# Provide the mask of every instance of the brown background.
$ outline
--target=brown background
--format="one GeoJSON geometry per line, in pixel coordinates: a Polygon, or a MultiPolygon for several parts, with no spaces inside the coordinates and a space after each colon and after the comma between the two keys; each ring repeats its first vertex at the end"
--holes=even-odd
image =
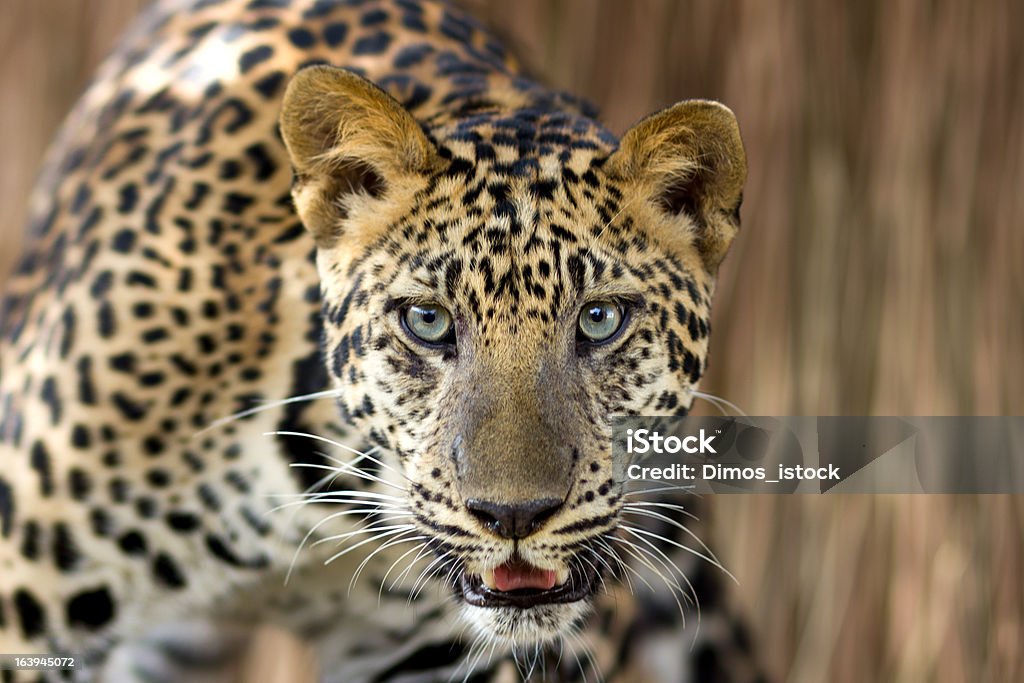
{"type": "MultiPolygon", "coordinates": [[[[717,97],[735,110],[743,128],[750,164],[742,233],[723,269],[713,322],[712,364],[702,388],[730,399],[751,414],[1012,414],[1024,407],[1024,16],[1024,4],[1006,1],[861,2],[857,3],[686,0],[637,2],[472,0],[469,4],[505,36],[537,76],[599,103],[616,133],[645,113],[686,97],[717,97]]],[[[1011,497],[863,496],[817,498],[750,497],[716,498],[714,547],[734,574],[766,662],[781,681],[1024,681],[1024,499],[1011,497]]],[[[94,67],[141,3],[134,0],[10,0],[3,3],[0,34],[0,274],[17,252],[26,195],[44,147],[94,67]]],[[[306,680],[293,665],[302,650],[271,633],[250,671],[251,680],[306,680]]]]}

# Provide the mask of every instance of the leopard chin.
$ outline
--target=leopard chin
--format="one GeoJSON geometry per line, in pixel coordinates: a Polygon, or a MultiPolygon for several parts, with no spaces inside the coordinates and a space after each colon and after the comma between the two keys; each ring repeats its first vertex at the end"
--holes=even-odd
{"type": "Polygon", "coordinates": [[[499,645],[518,649],[539,647],[555,643],[581,628],[592,612],[592,600],[588,597],[572,603],[546,603],[526,608],[510,606],[498,607],[481,607],[463,602],[460,612],[461,620],[469,625],[471,632],[478,638],[485,641],[495,641],[499,645]]]}

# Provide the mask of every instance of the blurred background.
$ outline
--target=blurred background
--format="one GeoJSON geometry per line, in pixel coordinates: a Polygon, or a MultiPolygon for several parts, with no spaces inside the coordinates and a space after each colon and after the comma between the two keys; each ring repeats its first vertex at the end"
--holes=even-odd
{"type": "MultiPolygon", "coordinates": [[[[688,97],[717,98],[735,110],[743,131],[750,167],[740,235],[722,269],[714,310],[711,367],[701,388],[738,403],[748,414],[1021,414],[1024,398],[1024,3],[997,0],[845,3],[754,0],[517,0],[465,0],[465,4],[502,34],[536,77],[594,100],[616,133],[651,111],[688,97]]],[[[1024,499],[1008,496],[920,496],[718,496],[713,502],[714,549],[740,581],[737,594],[757,634],[760,653],[778,681],[1021,681],[1024,673],[1024,499]]],[[[5,0],[0,28],[0,274],[6,273],[20,242],[26,196],[47,142],[118,33],[144,3],[131,0],[5,0]]],[[[267,633],[245,679],[305,681],[302,647],[267,633]]]]}

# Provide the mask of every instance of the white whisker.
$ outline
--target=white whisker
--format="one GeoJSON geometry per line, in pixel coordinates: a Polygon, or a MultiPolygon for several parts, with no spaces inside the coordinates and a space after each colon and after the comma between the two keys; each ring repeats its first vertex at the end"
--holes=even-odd
{"type": "MultiPolygon", "coordinates": [[[[429,553],[430,549],[425,543],[424,546],[413,561],[409,563],[403,571],[394,579],[389,587],[389,590],[393,590],[411,571],[419,560],[422,553],[429,553]]],[[[446,551],[444,555],[445,556],[449,555],[446,551]]]]}
{"type": "Polygon", "coordinates": [[[327,543],[338,541],[344,541],[355,536],[363,535],[368,533],[377,534],[380,532],[391,532],[395,530],[412,529],[416,527],[411,524],[391,524],[382,526],[375,522],[365,527],[342,533],[324,537],[316,540],[310,547],[315,547],[327,543]]]}
{"type": "MultiPolygon", "coordinates": [[[[640,551],[644,549],[625,539],[617,538],[615,540],[622,545],[623,549],[643,565],[649,569],[659,578],[663,581],[668,588],[671,595],[678,608],[684,626],[685,628],[686,618],[684,607],[679,599],[678,595],[682,593],[682,588],[675,580],[671,581],[659,570],[640,551]]],[[[636,576],[642,580],[650,588],[652,592],[657,592],[650,583],[646,581],[636,569],[627,564],[626,566],[634,572],[636,576]]]]}
{"type": "Polygon", "coordinates": [[[700,520],[697,516],[682,505],[658,501],[632,501],[624,505],[624,509],[629,509],[634,511],[638,508],[657,507],[675,511],[698,522],[700,520]]]}
{"type": "Polygon", "coordinates": [[[405,507],[393,502],[370,499],[366,499],[352,495],[343,495],[338,491],[329,496],[311,498],[279,504],[262,513],[265,516],[289,508],[307,506],[317,504],[351,504],[374,505],[375,509],[388,510],[405,510],[405,507]]]}
{"type": "Polygon", "coordinates": [[[331,389],[274,401],[241,411],[213,421],[207,426],[194,434],[193,439],[207,432],[240,419],[285,405],[327,397],[341,395],[342,389],[331,389]]]}
{"type": "MultiPolygon", "coordinates": [[[[624,570],[627,565],[615,549],[603,538],[598,538],[597,541],[616,563],[619,568],[622,569],[621,576],[624,579],[631,594],[635,596],[635,589],[629,576],[624,570]]],[[[616,573],[611,571],[611,566],[609,570],[613,575],[616,573]]],[[[608,566],[606,560],[604,565],[608,566]]]]}
{"type": "Polygon", "coordinates": [[[383,544],[379,547],[375,549],[364,558],[351,577],[347,591],[349,595],[362,572],[369,562],[377,555],[383,551],[393,546],[404,542],[400,538],[393,539],[383,544]]]}
{"type": "Polygon", "coordinates": [[[448,556],[442,555],[437,558],[429,564],[421,571],[419,576],[413,585],[409,599],[409,603],[415,600],[419,594],[426,586],[433,575],[431,572],[434,568],[440,562],[437,572],[443,571],[450,563],[458,561],[456,557],[445,559],[448,556]]]}
{"type": "MultiPolygon", "coordinates": [[[[409,567],[414,566],[422,556],[425,550],[428,550],[428,544],[422,542],[420,545],[406,551],[391,563],[381,579],[378,594],[378,605],[380,605],[385,586],[391,573],[397,566],[401,562],[409,555],[415,552],[417,554],[409,564],[409,567]]],[[[394,583],[388,588],[392,591],[396,584],[394,583]]]]}
{"type": "Polygon", "coordinates": [[[624,497],[637,495],[673,491],[677,492],[682,491],[694,496],[700,498],[701,496],[692,492],[693,486],[686,486],[668,485],[670,486],[665,486],[647,489],[640,489],[632,491],[627,491],[622,494],[624,497]]]}
{"type": "Polygon", "coordinates": [[[284,579],[284,584],[288,585],[299,556],[310,538],[322,525],[336,518],[347,514],[351,511],[344,510],[333,514],[317,521],[305,534],[294,552],[284,579]]]}
{"type": "Polygon", "coordinates": [[[714,556],[703,542],[691,531],[687,530],[691,537],[697,541],[708,554],[704,554],[693,548],[681,544],[675,541],[638,527],[636,527],[624,523],[619,526],[624,529],[630,529],[674,546],[704,560],[724,573],[738,585],[739,583],[735,576],[724,567],[718,559],[714,556]]]}
{"type": "Polygon", "coordinates": [[[736,413],[743,417],[747,417],[746,413],[734,403],[716,395],[688,388],[686,391],[693,396],[707,401],[716,407],[724,415],[728,416],[729,414],[723,407],[723,405],[731,409],[736,413]]]}
{"type": "MultiPolygon", "coordinates": [[[[397,530],[373,536],[343,550],[332,556],[324,562],[325,565],[333,562],[343,556],[369,543],[375,542],[400,533],[404,535],[416,531],[415,527],[405,530],[397,530]]],[[[427,536],[418,536],[404,539],[403,542],[412,542],[422,540],[426,540],[427,536]]]]}
{"type": "Polygon", "coordinates": [[[641,508],[635,508],[631,505],[625,505],[622,512],[630,514],[645,516],[654,519],[661,520],[688,533],[692,533],[685,525],[674,519],[668,516],[653,510],[649,510],[641,508]]]}
{"type": "MultiPolygon", "coordinates": [[[[365,452],[359,450],[337,441],[318,435],[309,433],[278,430],[264,433],[263,436],[291,436],[305,438],[322,442],[358,456],[358,458],[350,463],[344,463],[351,466],[363,459],[369,460],[381,467],[403,476],[398,470],[370,454],[378,449],[374,447],[365,452]]],[[[345,462],[329,456],[324,456],[334,461],[340,463],[345,462]]]]}
{"type": "MultiPolygon", "coordinates": [[[[346,473],[361,479],[388,486],[401,491],[405,491],[404,488],[393,483],[372,475],[370,475],[357,468],[350,467],[345,463],[339,462],[339,467],[346,473]]],[[[289,463],[289,467],[337,471],[335,467],[311,463],[303,463],[289,463]]]]}
{"type": "Polygon", "coordinates": [[[673,585],[684,597],[687,602],[697,603],[698,598],[691,583],[682,570],[655,544],[648,539],[636,534],[633,529],[623,529],[645,544],[649,549],[638,546],[625,539],[619,539],[625,543],[631,543],[634,548],[650,557],[669,573],[669,577],[673,578],[673,585]],[[693,597],[692,602],[680,583],[674,578],[675,573],[679,576],[689,589],[693,597]]]}

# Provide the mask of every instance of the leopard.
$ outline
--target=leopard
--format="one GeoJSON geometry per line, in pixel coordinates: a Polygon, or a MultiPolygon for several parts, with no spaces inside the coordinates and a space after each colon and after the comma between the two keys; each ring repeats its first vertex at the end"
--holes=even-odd
{"type": "Polygon", "coordinates": [[[262,624],[274,624],[309,644],[324,683],[764,681],[720,564],[705,544],[700,502],[678,490],[627,491],[611,455],[613,415],[687,415],[707,366],[711,304],[718,270],[737,232],[747,162],[735,115],[718,101],[682,100],[614,136],[586,100],[539,84],[491,31],[458,5],[438,0],[157,0],[144,9],[96,74],[58,133],[30,197],[26,246],[4,290],[0,327],[0,653],[65,657],[72,665],[38,671],[4,665],[0,681],[222,681],[262,624]]]}

